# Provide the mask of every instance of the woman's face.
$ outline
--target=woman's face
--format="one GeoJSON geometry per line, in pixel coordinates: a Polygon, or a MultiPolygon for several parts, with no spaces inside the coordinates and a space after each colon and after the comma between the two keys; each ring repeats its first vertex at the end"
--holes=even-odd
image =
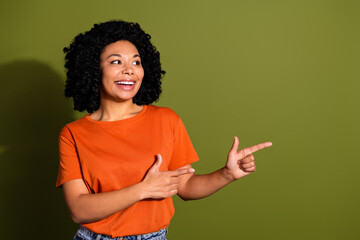
{"type": "Polygon", "coordinates": [[[137,48],[130,42],[125,40],[121,40],[106,46],[100,56],[100,66],[102,70],[102,87],[100,93],[101,99],[108,99],[119,102],[131,101],[138,91],[141,85],[144,75],[144,71],[141,63],[141,59],[137,48]]]}

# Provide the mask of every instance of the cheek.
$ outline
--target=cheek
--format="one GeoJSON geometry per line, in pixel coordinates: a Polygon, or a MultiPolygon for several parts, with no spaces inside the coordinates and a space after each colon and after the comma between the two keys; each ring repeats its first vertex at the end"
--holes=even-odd
{"type": "Polygon", "coordinates": [[[102,72],[102,84],[105,85],[112,84],[116,78],[117,75],[119,71],[118,71],[114,69],[104,69],[102,72]]]}
{"type": "Polygon", "coordinates": [[[115,67],[109,66],[106,67],[102,69],[102,74],[103,78],[110,78],[116,76],[121,70],[115,67]]]}
{"type": "Polygon", "coordinates": [[[144,70],[143,69],[139,72],[138,76],[140,80],[141,79],[142,80],[144,76],[144,70]]]}

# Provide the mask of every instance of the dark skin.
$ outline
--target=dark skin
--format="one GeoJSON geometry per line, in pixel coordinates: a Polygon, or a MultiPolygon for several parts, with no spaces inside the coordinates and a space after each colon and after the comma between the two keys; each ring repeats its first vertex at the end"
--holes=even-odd
{"type": "MultiPolygon", "coordinates": [[[[90,194],[83,180],[79,179],[68,181],[63,184],[64,197],[74,222],[79,223],[88,223],[103,219],[144,199],[158,199],[167,198],[177,194],[184,200],[200,199],[209,196],[228,184],[254,172],[256,168],[253,153],[272,145],[272,142],[265,142],[238,151],[239,141],[235,136],[233,145],[228,154],[225,166],[211,173],[202,175],[195,175],[191,164],[172,171],[159,171],[163,160],[160,152],[157,159],[142,181],[126,188],[104,193],[90,194]]],[[[141,63],[141,59],[135,46],[127,41],[118,41],[107,46],[101,55],[101,64],[103,75],[99,109],[89,116],[95,120],[102,121],[116,121],[131,117],[140,112],[143,107],[133,103],[133,98],[139,89],[144,73],[141,63]]]]}

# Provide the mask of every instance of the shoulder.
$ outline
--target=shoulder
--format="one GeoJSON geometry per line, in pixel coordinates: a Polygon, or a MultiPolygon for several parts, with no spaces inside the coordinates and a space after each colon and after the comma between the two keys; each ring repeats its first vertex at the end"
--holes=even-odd
{"type": "Polygon", "coordinates": [[[162,126],[160,127],[165,128],[167,127],[172,129],[177,128],[177,127],[181,121],[181,120],[178,114],[173,110],[167,107],[163,107],[151,105],[149,105],[148,112],[148,117],[147,119],[151,121],[149,122],[153,122],[157,125],[162,126]]]}
{"type": "Polygon", "coordinates": [[[148,109],[150,114],[160,116],[158,117],[163,117],[172,119],[177,120],[180,118],[177,113],[173,110],[167,107],[163,107],[152,105],[148,105],[148,109]]]}
{"type": "Polygon", "coordinates": [[[87,121],[85,120],[85,116],[81,118],[67,124],[62,128],[60,132],[60,136],[71,137],[72,133],[77,131],[81,129],[87,128],[87,121]]]}

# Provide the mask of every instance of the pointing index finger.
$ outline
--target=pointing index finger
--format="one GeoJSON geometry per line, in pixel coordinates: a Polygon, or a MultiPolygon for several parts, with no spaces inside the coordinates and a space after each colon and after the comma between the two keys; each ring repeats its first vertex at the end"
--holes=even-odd
{"type": "Polygon", "coordinates": [[[246,148],[240,151],[243,151],[247,154],[244,155],[248,155],[258,151],[265,148],[272,146],[272,142],[266,142],[262,143],[246,148]]]}
{"type": "Polygon", "coordinates": [[[171,172],[171,176],[176,177],[182,175],[192,173],[196,171],[192,168],[187,168],[185,169],[178,169],[171,171],[169,172],[171,172]]]}

